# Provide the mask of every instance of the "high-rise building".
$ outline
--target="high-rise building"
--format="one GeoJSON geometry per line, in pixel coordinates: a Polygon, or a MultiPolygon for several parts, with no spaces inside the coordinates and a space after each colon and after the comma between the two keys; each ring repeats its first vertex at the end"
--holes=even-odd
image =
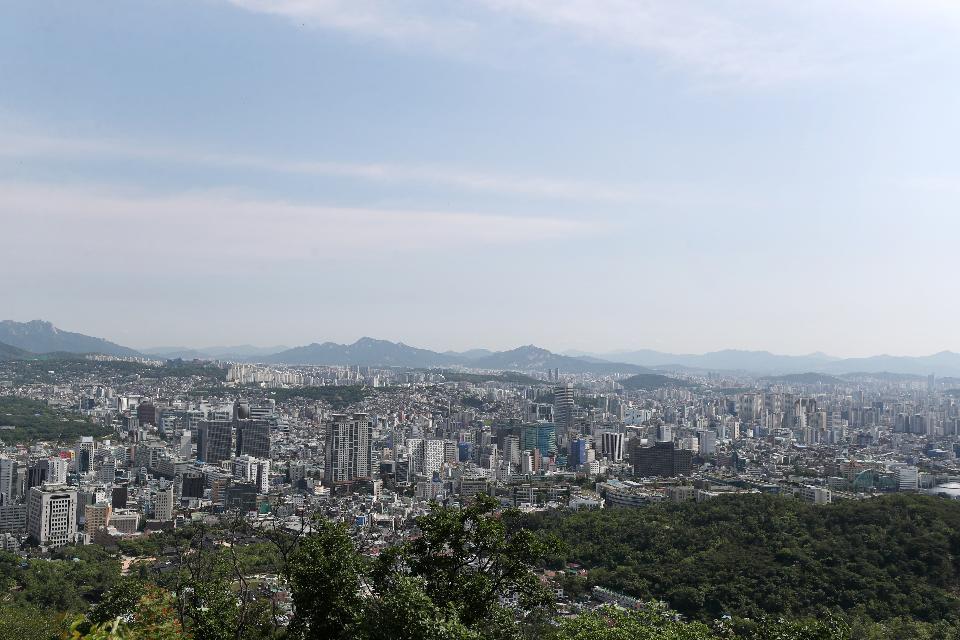
{"type": "Polygon", "coordinates": [[[31,464],[27,469],[26,482],[26,491],[33,487],[40,486],[48,481],[49,473],[49,459],[42,459],[31,464]]]}
{"type": "Polygon", "coordinates": [[[335,414],[327,426],[325,468],[324,478],[327,485],[344,482],[349,482],[358,478],[372,478],[372,422],[366,413],[356,413],[351,415],[335,414]]]}
{"type": "Polygon", "coordinates": [[[88,535],[91,535],[98,530],[106,528],[109,524],[110,516],[112,509],[108,503],[101,502],[101,503],[90,504],[85,506],[85,530],[88,535]]]}
{"type": "Polygon", "coordinates": [[[234,476],[247,482],[253,483],[257,488],[259,492],[264,494],[269,492],[270,484],[270,460],[256,458],[249,456],[240,456],[234,460],[234,476]]]}
{"type": "Polygon", "coordinates": [[[570,446],[570,454],[568,460],[570,468],[577,470],[582,465],[587,462],[587,453],[590,443],[586,438],[577,438],[572,440],[570,446]]]}
{"type": "Polygon", "coordinates": [[[128,488],[126,483],[113,485],[111,492],[111,505],[113,509],[122,509],[127,507],[128,497],[128,488]]]}
{"type": "Polygon", "coordinates": [[[148,400],[143,400],[137,407],[137,417],[140,425],[157,425],[158,421],[157,410],[154,404],[148,400]]]}
{"type": "Polygon", "coordinates": [[[635,475],[645,477],[672,477],[684,475],[689,475],[692,471],[692,451],[676,447],[674,442],[659,442],[652,446],[643,446],[638,439],[630,448],[630,458],[633,465],[635,475]]]}
{"type": "Polygon", "coordinates": [[[520,430],[521,438],[521,449],[534,450],[538,450],[540,455],[544,457],[554,455],[557,449],[556,440],[556,425],[548,422],[543,422],[535,424],[522,426],[520,430]]]}
{"type": "Polygon", "coordinates": [[[95,452],[95,442],[92,436],[82,436],[76,450],[77,456],[77,472],[83,474],[92,470],[93,466],[93,460],[95,452]]]}
{"type": "Polygon", "coordinates": [[[48,475],[47,482],[54,484],[66,484],[68,471],[68,461],[65,459],[57,457],[53,457],[48,460],[48,475]]]}
{"type": "Polygon", "coordinates": [[[504,459],[510,463],[514,468],[518,468],[520,463],[520,456],[521,450],[520,437],[515,435],[507,435],[504,439],[504,459]]]}
{"type": "Polygon", "coordinates": [[[77,531],[77,491],[66,486],[48,484],[38,487],[31,487],[28,502],[27,533],[40,546],[56,547],[63,546],[73,541],[77,531]]]}
{"type": "Polygon", "coordinates": [[[104,460],[96,472],[96,482],[103,484],[113,484],[116,480],[117,462],[111,458],[104,460]]]}
{"type": "Polygon", "coordinates": [[[232,420],[220,418],[199,421],[197,429],[198,438],[197,447],[197,459],[209,464],[217,464],[222,461],[230,459],[233,452],[233,424],[232,420]]]}
{"type": "Polygon", "coordinates": [[[715,454],[717,437],[715,432],[711,430],[703,430],[698,433],[699,439],[699,454],[702,456],[710,456],[715,454]]]}
{"type": "Polygon", "coordinates": [[[604,432],[601,436],[601,444],[602,454],[608,459],[613,462],[622,462],[624,453],[624,434],[613,432],[604,432]]]}
{"type": "Polygon", "coordinates": [[[424,474],[429,475],[440,472],[445,461],[446,445],[446,441],[437,439],[429,439],[424,442],[424,474]]]}
{"type": "Polygon", "coordinates": [[[153,494],[153,507],[154,519],[163,522],[167,522],[173,520],[174,494],[174,488],[172,483],[163,483],[153,494]]]}
{"type": "Polygon", "coordinates": [[[0,504],[6,505],[11,503],[16,499],[17,495],[18,464],[16,460],[6,457],[0,457],[0,504]]]}
{"type": "Polygon", "coordinates": [[[554,401],[556,424],[563,431],[565,435],[569,435],[574,427],[574,389],[571,383],[554,386],[554,401]]]}
{"type": "Polygon", "coordinates": [[[246,455],[258,458],[269,459],[271,455],[271,428],[269,420],[258,418],[243,418],[235,420],[236,438],[236,456],[246,455]]]}
{"type": "Polygon", "coordinates": [[[919,471],[917,467],[904,465],[896,469],[896,473],[899,491],[917,491],[919,487],[919,471]]]}

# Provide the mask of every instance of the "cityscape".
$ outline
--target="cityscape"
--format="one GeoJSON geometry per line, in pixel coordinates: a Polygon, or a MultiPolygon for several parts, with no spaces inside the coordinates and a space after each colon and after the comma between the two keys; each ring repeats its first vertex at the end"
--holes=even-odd
{"type": "MultiPolygon", "coordinates": [[[[906,497],[960,498],[960,377],[883,372],[777,374],[743,370],[709,370],[669,364],[651,369],[584,356],[562,356],[531,346],[511,352],[511,360],[527,363],[515,370],[441,364],[455,355],[437,353],[435,367],[397,364],[398,352],[422,362],[429,352],[382,341],[368,341],[363,366],[336,360],[309,365],[265,364],[274,357],[169,359],[143,353],[97,338],[61,331],[48,322],[2,322],[5,358],[0,365],[0,440],[0,539],[5,552],[36,558],[68,556],[82,546],[121,560],[121,575],[147,577],[181,570],[190,557],[176,554],[184,532],[226,529],[250,545],[269,545],[280,532],[294,541],[312,535],[319,521],[336,524],[363,555],[374,559],[423,535],[422,520],[437,508],[465,510],[483,495],[493,508],[528,517],[653,508],[767,498],[813,507],[906,497]],[[106,353],[69,352],[94,340],[106,353]],[[39,354],[25,349],[56,345],[63,350],[39,354]]],[[[555,616],[572,616],[609,607],[643,611],[653,599],[665,607],[678,607],[655,583],[643,593],[625,591],[622,581],[574,557],[561,572],[545,564],[530,570],[551,595],[555,616]]],[[[269,610],[274,629],[287,629],[297,618],[293,584],[280,566],[262,559],[242,580],[251,609],[269,610]]],[[[492,355],[476,352],[469,356],[482,363],[492,355]]]]}
{"type": "Polygon", "coordinates": [[[0,640],[960,640],[960,296],[954,288],[960,233],[960,2],[945,0],[136,0],[105,3],[38,0],[0,3],[0,640]]]}

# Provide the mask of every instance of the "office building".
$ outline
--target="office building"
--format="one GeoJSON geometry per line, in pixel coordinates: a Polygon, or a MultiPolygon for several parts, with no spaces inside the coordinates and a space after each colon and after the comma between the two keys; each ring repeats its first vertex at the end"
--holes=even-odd
{"type": "Polygon", "coordinates": [[[651,446],[644,446],[638,441],[630,447],[630,460],[634,468],[635,475],[643,477],[670,477],[690,475],[692,471],[692,452],[675,446],[673,442],[659,442],[651,446]]]}
{"type": "Polygon", "coordinates": [[[0,457],[0,504],[5,505],[12,503],[18,496],[17,482],[18,476],[18,461],[7,457],[0,457]]]}
{"type": "Polygon", "coordinates": [[[85,532],[90,535],[99,530],[107,528],[110,523],[110,516],[112,509],[108,503],[100,503],[90,504],[85,506],[85,532]]]}
{"type": "Polygon", "coordinates": [[[77,530],[77,491],[66,486],[46,484],[39,487],[31,487],[28,498],[27,533],[39,545],[49,547],[59,547],[74,542],[77,530]]]}
{"type": "Polygon", "coordinates": [[[47,463],[48,469],[48,473],[47,482],[53,484],[67,484],[68,466],[68,460],[58,457],[49,458],[47,463]]]}
{"type": "Polygon", "coordinates": [[[624,454],[624,434],[613,432],[604,432],[601,436],[601,445],[602,455],[612,462],[622,462],[624,454]]]}
{"type": "Polygon", "coordinates": [[[174,488],[172,483],[166,482],[153,492],[153,511],[154,519],[163,522],[171,521],[173,518],[174,496],[174,488]]]}
{"type": "Polygon", "coordinates": [[[573,384],[567,383],[554,387],[554,401],[556,424],[567,438],[573,430],[574,426],[574,413],[575,409],[573,384]]]}
{"type": "Polygon", "coordinates": [[[95,452],[95,443],[92,436],[82,436],[76,450],[77,468],[78,473],[84,474],[92,470],[93,466],[93,460],[95,452]]]}
{"type": "Polygon", "coordinates": [[[233,473],[235,477],[244,481],[254,484],[257,488],[259,492],[264,494],[269,492],[270,484],[270,460],[261,459],[249,456],[242,456],[234,459],[233,473]]]}
{"type": "Polygon", "coordinates": [[[532,450],[536,449],[542,457],[553,456],[557,451],[556,425],[548,422],[536,423],[538,424],[526,425],[520,428],[521,446],[521,450],[532,450]]]}
{"type": "Polygon", "coordinates": [[[218,464],[223,461],[231,458],[233,451],[233,420],[217,418],[199,421],[197,428],[198,441],[197,446],[197,459],[209,464],[218,464]]]}

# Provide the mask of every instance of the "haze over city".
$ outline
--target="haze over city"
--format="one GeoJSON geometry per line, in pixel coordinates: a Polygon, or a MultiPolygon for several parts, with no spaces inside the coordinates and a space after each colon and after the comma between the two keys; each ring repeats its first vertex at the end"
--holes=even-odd
{"type": "Polygon", "coordinates": [[[960,302],[948,283],[957,270],[958,124],[960,7],[942,1],[740,2],[495,1],[431,2],[237,2],[9,3],[0,24],[0,220],[7,277],[0,279],[1,317],[24,321],[42,317],[61,327],[140,348],[167,345],[348,343],[367,335],[433,349],[509,349],[521,344],[596,352],[646,348],[689,354],[736,347],[799,355],[822,350],[835,356],[924,355],[960,348],[954,328],[960,302]]]}

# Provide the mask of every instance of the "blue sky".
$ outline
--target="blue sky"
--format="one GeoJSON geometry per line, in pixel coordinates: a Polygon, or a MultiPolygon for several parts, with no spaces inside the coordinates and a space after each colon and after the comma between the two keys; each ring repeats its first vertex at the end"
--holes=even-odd
{"type": "Polygon", "coordinates": [[[642,348],[682,351],[747,348],[797,354],[821,349],[838,355],[921,354],[960,347],[956,285],[960,190],[960,64],[960,5],[950,0],[735,0],[648,2],[636,0],[207,0],[186,2],[6,2],[0,22],[0,224],[6,276],[0,280],[1,316],[21,320],[43,317],[64,328],[100,335],[132,346],[349,341],[366,334],[431,348],[508,347],[533,342],[556,350],[642,348]]]}

